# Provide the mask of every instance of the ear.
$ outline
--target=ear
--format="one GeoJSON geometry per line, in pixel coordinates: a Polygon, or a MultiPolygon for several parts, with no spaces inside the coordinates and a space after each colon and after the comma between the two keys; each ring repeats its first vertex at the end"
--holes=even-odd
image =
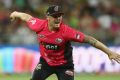
{"type": "Polygon", "coordinates": [[[49,20],[49,16],[46,15],[46,19],[49,20]]]}

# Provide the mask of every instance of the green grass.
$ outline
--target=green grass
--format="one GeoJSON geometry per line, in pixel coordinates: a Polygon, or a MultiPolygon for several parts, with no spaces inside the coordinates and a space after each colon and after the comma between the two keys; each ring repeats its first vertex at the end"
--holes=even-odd
{"type": "MultiPolygon", "coordinates": [[[[104,74],[100,75],[92,74],[75,74],[75,80],[120,80],[120,73],[118,74],[104,74]]],[[[4,75],[0,74],[0,80],[30,80],[30,76],[32,75],[29,74],[16,74],[8,75],[4,75]]],[[[57,80],[56,76],[54,75],[51,76],[47,79],[45,80],[57,80]]]]}

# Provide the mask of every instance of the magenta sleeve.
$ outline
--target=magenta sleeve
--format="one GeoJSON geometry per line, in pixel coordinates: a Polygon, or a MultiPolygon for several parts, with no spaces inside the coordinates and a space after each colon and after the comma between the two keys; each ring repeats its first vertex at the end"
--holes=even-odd
{"type": "Polygon", "coordinates": [[[67,26],[63,27],[65,28],[64,31],[64,36],[66,40],[78,42],[82,43],[84,40],[84,34],[81,32],[71,28],[72,27],[67,26]]]}
{"type": "Polygon", "coordinates": [[[32,18],[29,20],[27,22],[28,27],[32,30],[36,32],[41,31],[43,27],[43,25],[45,21],[46,20],[42,20],[37,18],[32,17],[34,18],[32,18]]]}

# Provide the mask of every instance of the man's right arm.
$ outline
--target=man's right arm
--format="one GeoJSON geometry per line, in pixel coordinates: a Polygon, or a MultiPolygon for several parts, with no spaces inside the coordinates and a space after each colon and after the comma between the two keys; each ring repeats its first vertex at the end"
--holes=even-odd
{"type": "Polygon", "coordinates": [[[26,13],[24,13],[15,11],[11,13],[10,16],[10,17],[12,21],[16,19],[14,18],[18,18],[21,19],[21,20],[26,22],[32,18],[32,16],[26,13]]]}

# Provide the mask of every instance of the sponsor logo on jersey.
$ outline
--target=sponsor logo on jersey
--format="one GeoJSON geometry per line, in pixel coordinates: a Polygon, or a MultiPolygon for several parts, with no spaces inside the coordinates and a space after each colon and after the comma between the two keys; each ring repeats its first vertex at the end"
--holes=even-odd
{"type": "Polygon", "coordinates": [[[41,38],[44,38],[46,36],[42,34],[37,35],[41,38]]]}
{"type": "Polygon", "coordinates": [[[36,71],[37,70],[41,69],[42,64],[38,64],[36,67],[36,71]]]}
{"type": "Polygon", "coordinates": [[[58,38],[55,40],[55,42],[60,43],[62,42],[62,39],[58,38]]]}
{"type": "Polygon", "coordinates": [[[58,46],[56,45],[47,44],[46,46],[45,44],[45,48],[49,50],[58,50],[58,46]]]}
{"type": "Polygon", "coordinates": [[[59,48],[59,46],[55,44],[51,44],[42,42],[42,46],[43,45],[45,49],[50,50],[58,50],[59,48]]]}

